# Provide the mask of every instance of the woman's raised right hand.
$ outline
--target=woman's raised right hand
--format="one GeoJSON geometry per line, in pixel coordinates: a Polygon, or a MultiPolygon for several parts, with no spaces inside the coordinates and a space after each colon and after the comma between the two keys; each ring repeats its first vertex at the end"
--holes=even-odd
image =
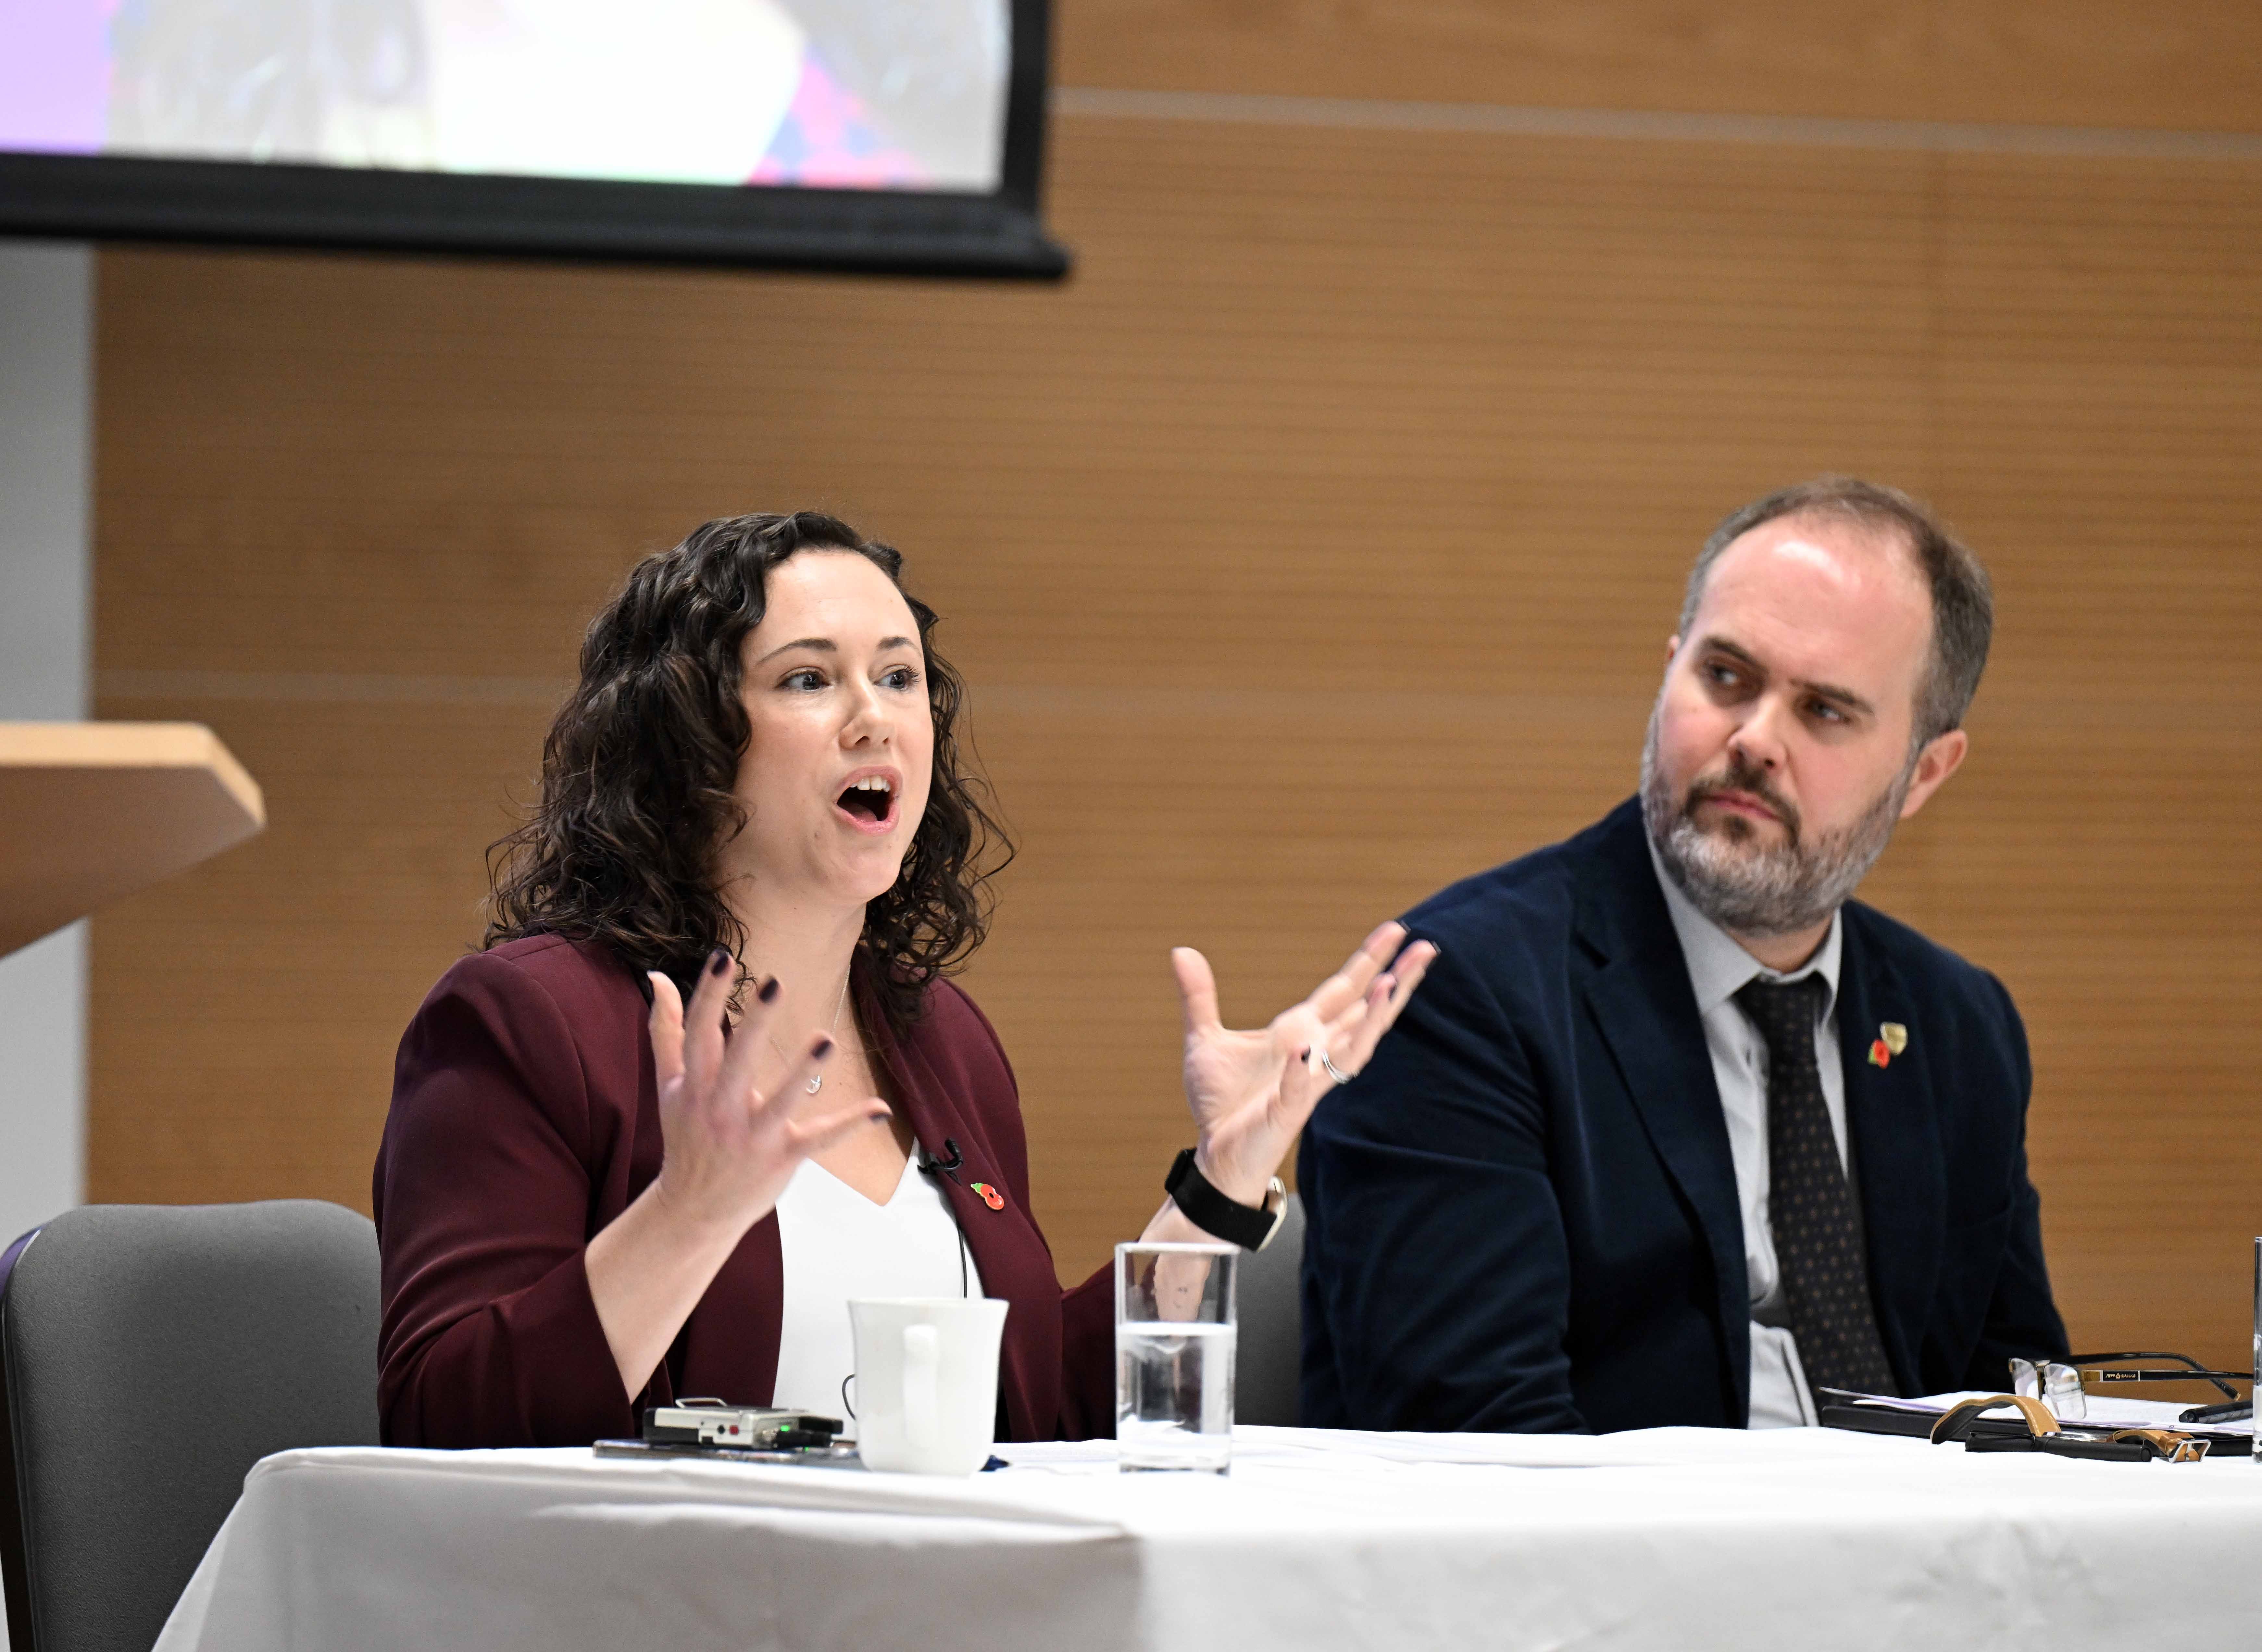
{"type": "Polygon", "coordinates": [[[866,1097],[843,1107],[806,1116],[796,1107],[833,1049],[830,1036],[813,1035],[795,1063],[778,1060],[764,1024],[779,992],[774,977],[763,982],[752,995],[733,1036],[724,1037],[724,1020],[733,976],[731,954],[717,948],[701,973],[687,1010],[673,981],[657,970],[649,975],[653,994],[649,1024],[664,1144],[664,1159],[655,1185],[659,1199],[682,1220],[742,1233],[772,1209],[800,1163],[868,1122],[887,1117],[890,1110],[877,1097],[866,1097]]]}

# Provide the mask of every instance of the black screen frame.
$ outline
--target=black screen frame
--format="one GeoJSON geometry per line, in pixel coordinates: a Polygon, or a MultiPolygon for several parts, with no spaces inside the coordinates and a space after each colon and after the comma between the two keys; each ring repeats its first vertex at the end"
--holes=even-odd
{"type": "Polygon", "coordinates": [[[107,241],[136,241],[710,264],[747,267],[1058,279],[1069,272],[1070,254],[1043,231],[1041,201],[1049,57],[1050,0],[1012,0],[1012,54],[999,188],[986,193],[693,184],[378,170],[319,165],[0,152],[0,234],[107,241]]]}

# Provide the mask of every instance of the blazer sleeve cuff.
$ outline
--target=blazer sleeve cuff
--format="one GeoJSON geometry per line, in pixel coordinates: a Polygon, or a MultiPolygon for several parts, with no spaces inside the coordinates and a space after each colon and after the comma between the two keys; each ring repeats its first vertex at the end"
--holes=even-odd
{"type": "Polygon", "coordinates": [[[636,1434],[636,1420],[590,1294],[583,1252],[578,1251],[535,1283],[467,1317],[435,1338],[396,1403],[388,1408],[388,1444],[448,1448],[570,1446],[636,1434]]]}
{"type": "Polygon", "coordinates": [[[633,1402],[623,1390],[617,1366],[591,1295],[583,1249],[533,1286],[515,1303],[515,1364],[519,1369],[531,1429],[538,1443],[583,1444],[602,1438],[634,1437],[638,1429],[633,1402]]]}

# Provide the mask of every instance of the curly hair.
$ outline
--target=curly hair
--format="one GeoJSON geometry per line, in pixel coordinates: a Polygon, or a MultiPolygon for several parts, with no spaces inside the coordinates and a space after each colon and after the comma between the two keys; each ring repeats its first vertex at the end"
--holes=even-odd
{"type": "MultiPolygon", "coordinates": [[[[634,971],[663,970],[687,993],[715,947],[740,951],[746,934],[717,890],[716,852],[747,824],[733,790],[752,729],[741,699],[741,644],[765,616],[767,573],[802,550],[846,551],[871,560],[901,592],[902,555],[827,515],[746,515],[708,522],[672,549],[645,559],[586,632],[578,682],[544,739],[539,799],[522,825],[489,848],[489,920],[482,946],[544,934],[603,944],[634,971]]],[[[928,983],[961,968],[987,933],[991,879],[1012,855],[1011,841],[978,799],[981,785],[962,766],[959,735],[964,684],[933,647],[936,612],[904,591],[924,652],[934,733],[931,793],[893,888],[868,903],[854,967],[897,1035],[917,1020],[928,983]]]]}

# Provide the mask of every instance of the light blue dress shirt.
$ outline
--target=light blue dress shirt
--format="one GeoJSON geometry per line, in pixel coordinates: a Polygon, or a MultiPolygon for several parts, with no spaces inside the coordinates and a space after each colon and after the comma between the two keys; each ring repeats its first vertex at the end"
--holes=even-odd
{"type": "Polygon", "coordinates": [[[1763,1037],[1734,1000],[1734,993],[1753,979],[1785,983],[1819,975],[1827,986],[1814,1032],[1819,1074],[1841,1160],[1848,1173],[1844,1073],[1833,1018],[1842,944],[1842,915],[1834,913],[1821,946],[1799,970],[1787,974],[1771,970],[1695,907],[1667,873],[1653,843],[1650,855],[1672,918],[1695,992],[1729,1137],[1742,1219],[1752,1317],[1748,1426],[1754,1429],[1814,1425],[1818,1420],[1791,1331],[1769,1219],[1768,1055],[1763,1037]]]}

